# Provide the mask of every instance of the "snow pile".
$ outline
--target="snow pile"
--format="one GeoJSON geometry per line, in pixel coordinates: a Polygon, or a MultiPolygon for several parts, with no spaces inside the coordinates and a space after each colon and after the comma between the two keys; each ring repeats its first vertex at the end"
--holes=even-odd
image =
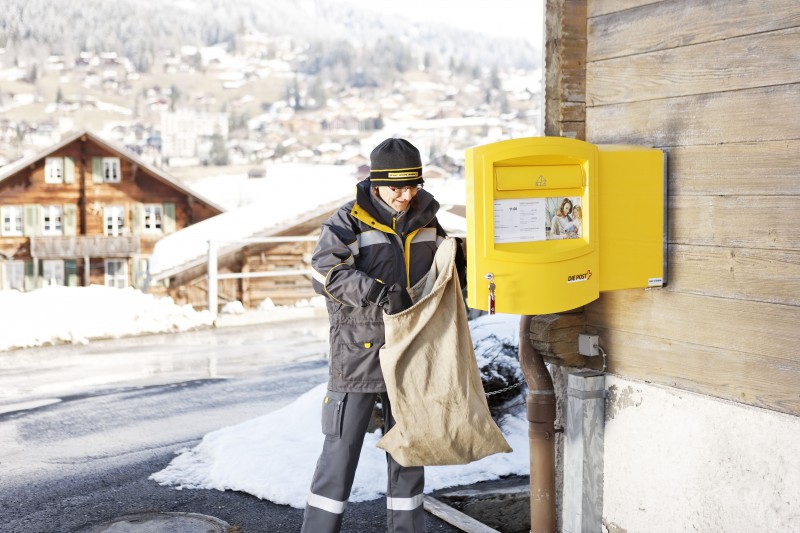
{"type": "Polygon", "coordinates": [[[88,343],[90,339],[111,338],[140,334],[184,331],[213,324],[213,318],[208,311],[196,311],[189,305],[178,306],[171,298],[158,298],[132,288],[120,289],[93,285],[88,287],[49,286],[30,292],[0,291],[0,323],[4,324],[0,338],[0,350],[31,347],[60,343],[88,343]]]}

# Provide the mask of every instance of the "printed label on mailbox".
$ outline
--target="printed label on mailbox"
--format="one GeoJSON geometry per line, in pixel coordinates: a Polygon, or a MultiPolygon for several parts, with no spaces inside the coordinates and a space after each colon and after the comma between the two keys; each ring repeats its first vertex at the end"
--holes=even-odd
{"type": "Polygon", "coordinates": [[[505,199],[494,201],[494,243],[536,242],[537,241],[577,238],[583,237],[581,197],[549,197],[547,198],[505,199]]]}
{"type": "Polygon", "coordinates": [[[529,242],[546,240],[546,211],[544,198],[528,198],[526,199],[506,199],[494,201],[494,243],[500,243],[529,242]]]}

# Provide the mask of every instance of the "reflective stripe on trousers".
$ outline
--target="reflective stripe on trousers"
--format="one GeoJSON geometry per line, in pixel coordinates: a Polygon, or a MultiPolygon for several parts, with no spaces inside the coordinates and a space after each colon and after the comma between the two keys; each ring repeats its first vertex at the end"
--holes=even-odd
{"type": "MultiPolygon", "coordinates": [[[[365,433],[372,415],[376,393],[346,393],[341,409],[340,435],[326,434],[322,452],[318,461],[305,511],[302,532],[308,533],[340,532],[344,512],[351,489],[365,433]]],[[[389,533],[421,533],[425,531],[425,522],[423,505],[424,471],[422,467],[402,467],[387,454],[388,479],[387,484],[387,520],[389,533]]],[[[384,432],[394,425],[387,394],[381,393],[384,419],[384,432]]],[[[331,423],[326,425],[330,434],[331,423]]],[[[332,408],[331,415],[337,411],[332,408]]],[[[332,397],[337,393],[328,393],[332,397]]]]}

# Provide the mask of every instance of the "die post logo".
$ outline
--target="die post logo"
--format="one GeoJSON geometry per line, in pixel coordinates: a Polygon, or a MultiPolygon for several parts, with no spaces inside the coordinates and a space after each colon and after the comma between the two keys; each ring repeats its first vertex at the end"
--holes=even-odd
{"type": "Polygon", "coordinates": [[[584,273],[569,275],[567,278],[567,283],[571,283],[582,282],[589,280],[591,278],[592,274],[591,270],[588,270],[584,273]]]}

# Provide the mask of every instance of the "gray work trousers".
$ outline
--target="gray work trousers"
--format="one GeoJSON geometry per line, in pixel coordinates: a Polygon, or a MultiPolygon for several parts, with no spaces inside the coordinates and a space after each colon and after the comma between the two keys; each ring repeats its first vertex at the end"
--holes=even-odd
{"type": "MultiPolygon", "coordinates": [[[[374,408],[377,393],[345,393],[328,391],[323,404],[322,427],[325,438],[323,449],[318,461],[304,515],[302,533],[340,532],[344,512],[352,486],[365,434],[374,408]]],[[[421,533],[425,531],[425,521],[423,503],[424,467],[402,467],[387,453],[388,472],[387,495],[388,533],[421,533]]],[[[384,435],[394,424],[387,393],[380,393],[384,420],[384,435]]]]}

